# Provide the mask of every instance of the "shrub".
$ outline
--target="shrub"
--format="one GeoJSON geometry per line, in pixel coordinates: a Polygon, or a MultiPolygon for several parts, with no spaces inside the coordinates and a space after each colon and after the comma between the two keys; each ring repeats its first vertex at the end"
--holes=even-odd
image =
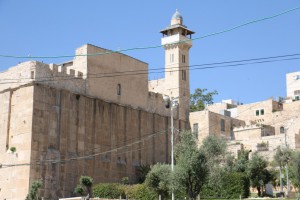
{"type": "Polygon", "coordinates": [[[125,189],[126,195],[128,199],[148,200],[156,200],[157,198],[157,194],[150,188],[147,185],[143,184],[136,184],[134,185],[126,186],[125,189]]]}
{"type": "Polygon", "coordinates": [[[92,190],[93,180],[91,177],[87,176],[81,176],[79,180],[79,183],[74,190],[74,191],[76,194],[85,195],[89,194],[90,195],[92,194],[92,190]]]}
{"type": "Polygon", "coordinates": [[[234,173],[229,173],[225,175],[223,182],[224,193],[224,197],[229,199],[238,198],[239,198],[240,195],[242,195],[242,198],[246,198],[249,196],[250,192],[250,181],[248,177],[245,174],[236,172],[234,173]]]}
{"type": "Polygon", "coordinates": [[[222,182],[222,191],[216,191],[215,187],[211,185],[205,184],[200,194],[201,194],[202,197],[220,197],[230,199],[234,199],[238,198],[241,194],[242,198],[246,198],[249,196],[250,192],[250,181],[248,177],[245,174],[237,172],[232,172],[234,173],[227,173],[223,175],[222,182]]]}
{"type": "Polygon", "coordinates": [[[15,153],[16,151],[16,147],[11,147],[10,150],[11,152],[15,153]]]}
{"type": "Polygon", "coordinates": [[[105,198],[118,199],[121,195],[123,199],[124,197],[125,199],[125,188],[123,185],[115,183],[102,183],[95,186],[94,185],[93,191],[94,197],[105,198]]]}
{"type": "Polygon", "coordinates": [[[43,184],[41,181],[34,181],[31,185],[29,192],[27,195],[25,200],[37,200],[42,199],[38,196],[38,192],[39,188],[41,188],[43,184]]]}

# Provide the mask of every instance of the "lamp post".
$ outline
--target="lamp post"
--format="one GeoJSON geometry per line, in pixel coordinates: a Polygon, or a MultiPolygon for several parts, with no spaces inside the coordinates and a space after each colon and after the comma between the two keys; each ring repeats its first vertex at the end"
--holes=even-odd
{"type": "MultiPolygon", "coordinates": [[[[164,96],[163,98],[165,103],[165,107],[168,108],[170,107],[170,102],[171,104],[171,168],[172,174],[174,171],[174,116],[173,112],[174,108],[178,105],[178,96],[177,98],[173,98],[172,96],[171,100],[169,96],[164,96]]],[[[172,200],[174,200],[175,199],[174,194],[173,188],[172,190],[172,200]]]]}
{"type": "MultiPolygon", "coordinates": [[[[287,162],[285,166],[286,170],[286,174],[287,188],[286,196],[288,196],[289,190],[290,190],[289,179],[288,164],[287,162]]],[[[287,150],[289,148],[287,140],[287,132],[288,128],[286,128],[284,129],[285,139],[285,144],[287,150]]]]}

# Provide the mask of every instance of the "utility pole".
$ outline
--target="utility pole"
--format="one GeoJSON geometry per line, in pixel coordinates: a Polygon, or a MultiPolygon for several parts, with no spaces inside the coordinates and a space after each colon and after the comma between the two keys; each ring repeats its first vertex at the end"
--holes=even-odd
{"type": "MultiPolygon", "coordinates": [[[[288,196],[289,190],[290,190],[289,177],[288,167],[288,163],[287,162],[285,167],[286,169],[286,174],[287,188],[286,196],[288,196]]],[[[286,134],[287,130],[288,129],[284,129],[285,137],[285,144],[287,151],[289,147],[288,148],[287,137],[287,132],[286,134]]]]}
{"type": "MultiPolygon", "coordinates": [[[[164,99],[166,108],[169,108],[169,103],[171,103],[171,170],[173,174],[174,172],[174,113],[174,109],[178,104],[178,96],[177,98],[173,98],[172,96],[171,100],[169,96],[165,96],[163,97],[164,99]]],[[[172,187],[172,200],[175,200],[174,191],[172,187]]]]}

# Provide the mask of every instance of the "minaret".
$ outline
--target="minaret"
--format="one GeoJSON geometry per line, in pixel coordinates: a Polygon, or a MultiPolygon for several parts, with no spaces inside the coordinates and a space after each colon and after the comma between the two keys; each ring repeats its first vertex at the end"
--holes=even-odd
{"type": "Polygon", "coordinates": [[[165,93],[171,97],[175,98],[179,97],[179,114],[178,118],[187,120],[189,115],[190,86],[189,85],[189,50],[192,46],[191,35],[195,33],[190,30],[185,26],[183,24],[183,19],[180,13],[176,10],[172,17],[171,21],[171,25],[161,31],[160,32],[164,35],[161,42],[165,49],[165,85],[166,89],[165,93]]]}

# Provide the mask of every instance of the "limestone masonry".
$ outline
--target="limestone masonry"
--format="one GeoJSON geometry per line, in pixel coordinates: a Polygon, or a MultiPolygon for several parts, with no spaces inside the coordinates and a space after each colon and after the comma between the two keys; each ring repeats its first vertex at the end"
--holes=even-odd
{"type": "Polygon", "coordinates": [[[201,144],[202,140],[209,135],[216,135],[228,140],[229,148],[236,156],[241,149],[246,149],[252,152],[258,152],[270,160],[272,160],[275,150],[278,146],[283,147],[287,147],[291,149],[300,149],[300,103],[299,99],[300,89],[300,72],[286,74],[287,88],[287,97],[283,98],[278,98],[277,100],[271,99],[259,102],[243,105],[230,100],[225,101],[207,106],[204,111],[194,112],[190,113],[190,124],[195,135],[197,136],[199,144],[201,144]]]}
{"type": "Polygon", "coordinates": [[[237,156],[241,149],[258,152],[270,160],[273,156],[274,149],[280,146],[296,149],[300,148],[300,72],[286,74],[287,97],[242,105],[231,100],[207,106],[203,111],[189,113],[190,92],[189,71],[189,51],[192,46],[191,36],[195,33],[185,26],[181,15],[177,10],[171,20],[171,24],[161,31],[163,36],[161,42],[165,50],[165,75],[163,79],[148,81],[148,64],[126,55],[89,44],[84,45],[75,50],[75,59],[59,64],[48,64],[35,61],[27,61],[10,68],[0,74],[0,200],[24,200],[33,181],[40,180],[44,183],[39,194],[46,200],[71,197],[81,175],[91,176],[95,183],[104,182],[119,182],[124,176],[134,181],[136,177],[135,173],[138,166],[157,163],[170,163],[170,108],[166,108],[163,98],[165,94],[172,99],[177,99],[179,104],[174,111],[175,134],[184,129],[191,129],[200,144],[206,136],[211,135],[222,137],[228,141],[229,149],[237,156]]]}
{"type": "Polygon", "coordinates": [[[158,80],[148,81],[148,64],[126,55],[114,52],[89,44],[83,45],[76,50],[76,55],[97,54],[104,54],[97,56],[76,56],[73,60],[60,64],[47,64],[35,61],[23,62],[0,73],[0,140],[0,199],[13,200],[24,200],[33,181],[42,180],[44,184],[39,194],[45,199],[55,199],[74,196],[73,192],[81,174],[93,177],[95,183],[104,182],[119,182],[124,176],[134,180],[136,168],[141,165],[170,162],[170,108],[166,108],[163,95],[178,99],[179,106],[175,110],[175,126],[177,130],[189,129],[188,117],[189,113],[189,85],[188,52],[192,45],[191,41],[175,44],[188,38],[194,33],[182,24],[182,17],[177,11],[172,18],[172,24],[162,31],[164,37],[162,42],[166,50],[166,77],[164,81],[158,80]],[[170,68],[171,64],[175,69],[170,68]]]}

